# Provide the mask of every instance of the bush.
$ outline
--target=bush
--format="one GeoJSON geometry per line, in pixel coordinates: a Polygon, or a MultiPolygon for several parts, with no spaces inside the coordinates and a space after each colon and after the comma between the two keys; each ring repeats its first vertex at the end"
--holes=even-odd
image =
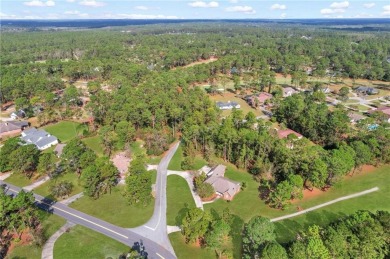
{"type": "Polygon", "coordinates": [[[53,196],[58,197],[62,197],[60,198],[67,196],[71,193],[73,188],[73,184],[71,182],[67,181],[61,181],[51,186],[50,187],[50,191],[53,196]]]}
{"type": "Polygon", "coordinates": [[[204,182],[202,184],[198,185],[197,190],[198,195],[202,198],[207,198],[213,195],[215,191],[211,184],[204,182]]]}

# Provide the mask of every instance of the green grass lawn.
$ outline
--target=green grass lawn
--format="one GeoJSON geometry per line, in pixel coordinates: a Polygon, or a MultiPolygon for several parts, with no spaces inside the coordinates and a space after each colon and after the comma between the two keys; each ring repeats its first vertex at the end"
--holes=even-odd
{"type": "Polygon", "coordinates": [[[212,258],[216,258],[216,255],[213,250],[206,248],[200,248],[194,244],[186,244],[184,238],[180,232],[177,232],[169,234],[169,238],[174,249],[176,255],[178,259],[185,258],[197,259],[212,258]]]}
{"type": "Polygon", "coordinates": [[[92,150],[99,156],[103,156],[103,147],[102,145],[100,136],[95,136],[93,137],[85,138],[82,140],[86,146],[92,150]]]}
{"type": "Polygon", "coordinates": [[[233,180],[241,182],[245,181],[247,184],[247,188],[236,195],[233,201],[227,202],[223,200],[219,200],[213,203],[205,205],[205,209],[214,209],[220,213],[227,207],[231,210],[233,214],[240,216],[246,222],[253,217],[259,215],[271,218],[277,217],[296,212],[298,206],[304,209],[335,199],[342,196],[351,194],[369,189],[377,186],[381,189],[378,192],[338,203],[332,206],[338,206],[346,208],[343,204],[347,204],[351,203],[351,208],[347,210],[351,213],[359,208],[364,209],[390,209],[390,201],[382,199],[385,197],[390,197],[390,178],[388,178],[386,173],[390,172],[390,166],[386,165],[375,170],[375,173],[367,173],[348,177],[322,194],[312,198],[299,201],[282,211],[270,208],[259,198],[258,188],[259,184],[253,180],[251,175],[236,169],[232,166],[229,166],[225,176],[233,180]],[[371,202],[365,202],[366,199],[371,200],[371,202]]]}
{"type": "Polygon", "coordinates": [[[194,208],[196,207],[191,193],[188,185],[185,179],[177,175],[170,175],[167,179],[167,225],[180,225],[182,219],[188,208],[194,208]]]}
{"type": "MultiPolygon", "coordinates": [[[[5,258],[14,259],[40,259],[42,252],[42,247],[38,247],[33,245],[19,245],[17,244],[10,254],[5,258]]],[[[41,218],[42,225],[44,232],[45,237],[48,238],[58,230],[61,226],[65,224],[66,221],[62,218],[58,216],[41,211],[42,219],[41,218]]]]}
{"type": "Polygon", "coordinates": [[[21,187],[27,186],[33,183],[34,181],[34,179],[29,179],[24,175],[20,173],[12,173],[5,181],[16,186],[21,187]]]}
{"type": "Polygon", "coordinates": [[[137,226],[141,225],[145,223],[149,220],[153,213],[154,207],[154,199],[147,207],[139,206],[130,206],[122,195],[123,187],[119,186],[114,188],[113,188],[111,193],[112,194],[108,193],[102,196],[98,199],[94,200],[89,197],[85,196],[79,199],[69,206],[72,207],[83,212],[106,221],[119,226],[128,228],[137,226]]]}
{"type": "Polygon", "coordinates": [[[168,170],[182,171],[181,170],[181,163],[183,159],[183,149],[181,144],[180,144],[174,155],[171,160],[168,166],[168,170]]]}
{"type": "Polygon", "coordinates": [[[129,251],[129,247],[115,240],[81,226],[76,226],[71,228],[69,232],[62,235],[56,242],[54,248],[54,258],[70,258],[74,259],[97,258],[118,258],[122,254],[129,251]]]}
{"type": "Polygon", "coordinates": [[[68,181],[72,183],[73,183],[73,189],[69,197],[79,193],[83,191],[83,187],[79,184],[79,180],[76,174],[72,173],[65,173],[67,174],[63,174],[58,177],[54,179],[52,179],[46,182],[34,190],[34,192],[38,194],[47,197],[51,197],[49,198],[54,199],[56,198],[52,197],[49,189],[51,184],[55,184],[56,182],[63,181],[68,181]]]}
{"type": "Polygon", "coordinates": [[[80,123],[68,121],[61,121],[61,122],[51,125],[43,127],[46,131],[55,136],[63,143],[68,141],[72,139],[77,136],[78,132],[79,133],[81,134],[83,130],[87,128],[87,126],[83,126],[79,127],[80,123]]]}

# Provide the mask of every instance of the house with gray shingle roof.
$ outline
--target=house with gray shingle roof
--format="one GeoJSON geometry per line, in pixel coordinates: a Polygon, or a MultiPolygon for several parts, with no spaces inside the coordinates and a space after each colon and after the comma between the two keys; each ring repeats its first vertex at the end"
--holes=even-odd
{"type": "Polygon", "coordinates": [[[21,135],[21,139],[27,144],[34,144],[40,150],[44,150],[50,147],[58,144],[58,139],[54,136],[50,135],[49,133],[44,130],[40,129],[39,130],[33,127],[22,132],[21,135]]]}
{"type": "Polygon", "coordinates": [[[226,170],[226,166],[222,165],[218,165],[214,167],[210,169],[210,168],[206,166],[201,169],[208,177],[205,181],[205,182],[210,184],[214,189],[217,195],[218,195],[224,198],[222,199],[228,200],[232,200],[236,193],[237,194],[240,190],[240,183],[229,179],[224,177],[225,172],[226,170]]]}
{"type": "Polygon", "coordinates": [[[0,137],[15,135],[19,134],[19,133],[27,127],[29,127],[29,123],[26,121],[7,121],[5,122],[1,122],[0,125],[0,137]]]}

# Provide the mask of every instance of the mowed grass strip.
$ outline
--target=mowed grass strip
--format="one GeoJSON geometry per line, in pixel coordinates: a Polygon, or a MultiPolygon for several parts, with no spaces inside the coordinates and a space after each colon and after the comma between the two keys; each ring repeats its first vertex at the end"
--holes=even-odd
{"type": "Polygon", "coordinates": [[[129,247],[115,240],[81,226],[77,225],[79,226],[72,227],[69,232],[63,234],[56,242],[54,246],[54,258],[70,258],[74,259],[97,258],[118,258],[122,254],[129,251],[131,249],[129,247]]]}
{"type": "Polygon", "coordinates": [[[174,155],[171,160],[168,166],[168,170],[181,171],[181,163],[183,159],[183,149],[181,144],[180,144],[174,155]]]}
{"type": "Polygon", "coordinates": [[[185,179],[177,175],[170,175],[167,179],[167,225],[180,225],[182,219],[189,208],[195,208],[196,206],[191,193],[188,185],[185,179]]]}
{"type": "Polygon", "coordinates": [[[14,185],[19,187],[23,187],[27,186],[31,184],[36,180],[32,178],[28,179],[25,175],[21,173],[17,173],[13,172],[9,177],[5,179],[6,182],[14,185]]]}
{"type": "MultiPolygon", "coordinates": [[[[14,249],[5,257],[8,259],[23,259],[21,258],[30,259],[40,259],[42,255],[42,251],[43,247],[39,247],[31,244],[26,244],[22,245],[17,243],[14,249]]],[[[62,218],[58,216],[41,211],[41,221],[44,234],[47,239],[57,231],[61,226],[65,224],[66,221],[62,218]]]]}
{"type": "Polygon", "coordinates": [[[153,214],[154,206],[154,198],[149,205],[145,206],[139,205],[129,205],[122,194],[124,187],[122,186],[118,186],[113,188],[111,192],[103,195],[95,200],[89,197],[85,196],[79,199],[69,206],[90,215],[101,219],[121,227],[129,228],[139,226],[147,222],[153,214]]]}
{"type": "Polygon", "coordinates": [[[68,121],[61,121],[61,122],[51,125],[43,127],[43,129],[59,139],[62,142],[66,142],[76,137],[78,135],[76,134],[81,134],[84,129],[88,129],[86,125],[81,125],[80,123],[68,121]]]}

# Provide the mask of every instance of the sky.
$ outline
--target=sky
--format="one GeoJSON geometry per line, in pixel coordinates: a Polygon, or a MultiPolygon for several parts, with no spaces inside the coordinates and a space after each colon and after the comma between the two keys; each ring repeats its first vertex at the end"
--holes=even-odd
{"type": "Polygon", "coordinates": [[[363,0],[338,1],[310,0],[303,1],[287,0],[208,0],[204,1],[178,0],[66,0],[0,0],[0,19],[299,19],[322,18],[390,18],[390,0],[367,1],[363,0]]]}

